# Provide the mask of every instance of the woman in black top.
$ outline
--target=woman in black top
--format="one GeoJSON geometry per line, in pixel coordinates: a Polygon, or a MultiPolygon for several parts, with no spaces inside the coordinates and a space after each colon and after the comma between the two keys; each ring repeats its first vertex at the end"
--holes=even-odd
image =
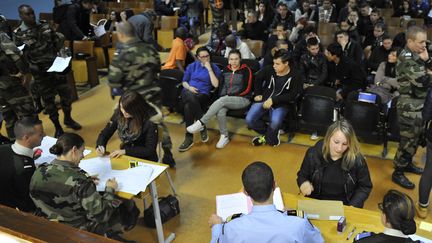
{"type": "Polygon", "coordinates": [[[115,131],[117,131],[121,141],[120,149],[114,151],[110,153],[110,157],[118,157],[122,155],[126,155],[149,160],[155,161],[159,160],[156,151],[158,139],[158,133],[157,126],[150,119],[153,109],[144,99],[141,95],[134,91],[130,91],[123,94],[119,101],[119,107],[114,113],[107,125],[100,133],[96,142],[98,155],[104,155],[106,150],[106,146],[109,140],[115,131]]]}
{"type": "Polygon", "coordinates": [[[411,198],[404,193],[394,190],[389,190],[385,195],[382,203],[377,204],[382,212],[381,221],[385,228],[383,232],[378,234],[374,234],[371,236],[360,239],[354,242],[369,243],[385,243],[389,242],[394,243],[403,243],[420,242],[418,241],[414,241],[407,236],[416,233],[416,224],[414,220],[415,213],[414,204],[411,198]]]}
{"type": "Polygon", "coordinates": [[[364,203],[368,197],[372,188],[372,184],[367,165],[363,156],[360,152],[360,147],[352,126],[345,120],[340,120],[332,124],[328,129],[325,138],[317,143],[307,151],[300,169],[297,174],[297,181],[300,191],[303,195],[318,199],[342,201],[346,205],[362,208],[364,203]]]}

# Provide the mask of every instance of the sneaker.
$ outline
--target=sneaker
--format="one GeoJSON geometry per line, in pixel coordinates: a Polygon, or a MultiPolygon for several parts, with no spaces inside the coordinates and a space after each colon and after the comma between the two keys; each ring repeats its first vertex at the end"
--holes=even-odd
{"type": "Polygon", "coordinates": [[[208,132],[207,134],[207,129],[204,127],[203,131],[202,129],[200,133],[201,140],[204,144],[205,143],[209,140],[208,132]]]}
{"type": "Polygon", "coordinates": [[[317,140],[319,138],[317,132],[313,132],[310,138],[312,140],[317,140]]]}
{"type": "Polygon", "coordinates": [[[416,206],[416,210],[418,217],[423,218],[421,219],[425,219],[427,217],[428,213],[428,208],[426,207],[420,206],[422,205],[417,204],[416,206]]]}
{"type": "Polygon", "coordinates": [[[266,140],[264,135],[262,135],[260,136],[254,137],[252,141],[253,146],[259,146],[264,145],[266,144],[266,140]]]}
{"type": "Polygon", "coordinates": [[[192,133],[197,133],[198,131],[202,131],[204,128],[204,126],[200,120],[197,120],[196,122],[186,128],[187,132],[192,133]]]}
{"type": "Polygon", "coordinates": [[[219,140],[216,145],[216,148],[221,149],[225,147],[229,142],[230,141],[228,136],[224,135],[221,135],[219,140]]]}
{"type": "Polygon", "coordinates": [[[180,152],[184,152],[188,150],[192,147],[194,143],[193,142],[193,137],[186,136],[186,137],[183,143],[179,146],[178,151],[180,152]]]}

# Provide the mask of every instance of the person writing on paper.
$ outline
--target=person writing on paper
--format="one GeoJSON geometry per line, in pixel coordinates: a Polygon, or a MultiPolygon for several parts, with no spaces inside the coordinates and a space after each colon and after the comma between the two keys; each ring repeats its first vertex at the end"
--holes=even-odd
{"type": "Polygon", "coordinates": [[[57,155],[57,158],[49,164],[45,163],[39,166],[36,170],[30,182],[30,196],[41,214],[49,220],[61,222],[83,230],[103,235],[105,234],[109,237],[124,242],[120,235],[123,231],[132,229],[135,225],[139,215],[139,211],[136,207],[133,200],[121,200],[115,196],[118,185],[114,178],[106,181],[106,186],[105,191],[100,193],[96,189],[95,178],[90,176],[78,167],[80,162],[83,157],[83,152],[85,148],[83,138],[76,134],[72,133],[64,133],[50,149],[50,153],[57,155]]]}
{"type": "Polygon", "coordinates": [[[379,207],[382,212],[381,217],[381,221],[385,228],[383,232],[378,234],[356,240],[355,242],[364,243],[385,243],[389,242],[396,243],[402,243],[419,242],[411,239],[408,235],[414,234],[416,232],[415,213],[414,204],[411,198],[406,194],[396,190],[390,190],[384,195],[383,202],[378,204],[379,207]]]}
{"type": "Polygon", "coordinates": [[[278,211],[273,203],[273,194],[275,187],[275,183],[272,170],[265,162],[254,162],[246,167],[242,175],[242,180],[245,194],[251,197],[253,205],[251,213],[247,215],[242,215],[228,222],[223,222],[222,218],[214,214],[210,218],[208,222],[212,230],[212,243],[239,242],[306,242],[310,243],[319,242],[324,242],[319,230],[310,223],[307,219],[299,217],[289,216],[284,212],[278,211]]]}
{"type": "Polygon", "coordinates": [[[352,126],[347,120],[340,120],[335,122],[328,128],[324,139],[319,141],[312,147],[307,150],[301,167],[297,174],[297,183],[302,194],[311,198],[327,200],[337,200],[341,201],[346,205],[362,208],[372,189],[372,184],[368,168],[364,157],[360,152],[360,146],[352,126]]]}
{"type": "Polygon", "coordinates": [[[158,139],[158,130],[156,124],[150,121],[151,113],[154,109],[144,99],[141,95],[133,91],[128,91],[122,95],[119,101],[119,107],[114,113],[107,125],[100,133],[96,142],[97,147],[96,152],[101,156],[105,154],[107,143],[116,130],[117,131],[121,141],[120,149],[115,150],[110,153],[110,157],[118,158],[122,155],[126,155],[148,160],[155,161],[159,160],[156,151],[158,139]]]}
{"type": "Polygon", "coordinates": [[[7,144],[0,146],[0,204],[21,210],[27,212],[31,212],[35,210],[34,204],[29,195],[29,184],[36,167],[34,163],[34,154],[33,149],[41,145],[42,138],[44,137],[44,132],[42,123],[39,119],[31,117],[24,117],[16,122],[14,128],[14,132],[16,136],[16,140],[14,144],[7,144]]]}

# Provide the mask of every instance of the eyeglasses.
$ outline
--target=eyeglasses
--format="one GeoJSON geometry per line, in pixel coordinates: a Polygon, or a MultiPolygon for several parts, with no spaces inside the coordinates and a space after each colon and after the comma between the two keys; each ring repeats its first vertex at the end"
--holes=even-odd
{"type": "Polygon", "coordinates": [[[203,56],[199,56],[199,58],[207,58],[211,56],[209,55],[205,55],[203,56]]]}

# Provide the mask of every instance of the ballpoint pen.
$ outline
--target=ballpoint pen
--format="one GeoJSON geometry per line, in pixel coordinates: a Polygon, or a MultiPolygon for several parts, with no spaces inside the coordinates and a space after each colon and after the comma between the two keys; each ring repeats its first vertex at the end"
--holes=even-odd
{"type": "Polygon", "coordinates": [[[354,227],[350,233],[348,235],[346,239],[347,240],[349,240],[355,231],[356,229],[356,227],[354,227]]]}

